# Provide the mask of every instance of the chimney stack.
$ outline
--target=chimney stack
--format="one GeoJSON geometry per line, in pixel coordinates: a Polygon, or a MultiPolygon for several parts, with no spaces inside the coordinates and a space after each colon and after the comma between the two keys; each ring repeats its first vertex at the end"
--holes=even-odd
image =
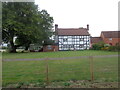
{"type": "Polygon", "coordinates": [[[55,32],[57,35],[58,24],[55,24],[55,32]]]}
{"type": "Polygon", "coordinates": [[[89,24],[87,24],[87,30],[89,30],[89,24]]]}
{"type": "Polygon", "coordinates": [[[55,32],[58,28],[58,24],[55,24],[55,32]]]}

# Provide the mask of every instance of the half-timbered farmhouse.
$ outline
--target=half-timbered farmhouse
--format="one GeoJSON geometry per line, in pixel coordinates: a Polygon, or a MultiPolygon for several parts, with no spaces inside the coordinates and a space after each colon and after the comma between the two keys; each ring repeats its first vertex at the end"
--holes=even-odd
{"type": "Polygon", "coordinates": [[[89,25],[87,25],[87,28],[58,28],[58,26],[56,23],[55,28],[55,36],[56,34],[55,38],[55,42],[58,47],[58,49],[59,51],[64,50],[80,50],[89,49],[90,45],[90,38],[89,29],[89,25]]]}

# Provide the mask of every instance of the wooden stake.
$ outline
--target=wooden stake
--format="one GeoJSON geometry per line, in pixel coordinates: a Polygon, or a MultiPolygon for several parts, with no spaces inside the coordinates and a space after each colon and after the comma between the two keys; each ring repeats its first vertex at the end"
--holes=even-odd
{"type": "Polygon", "coordinates": [[[91,81],[95,80],[94,79],[94,75],[93,64],[93,56],[89,56],[90,62],[90,69],[91,77],[91,81]]]}
{"type": "Polygon", "coordinates": [[[49,74],[48,63],[48,58],[46,58],[46,82],[48,86],[49,82],[49,77],[48,72],[49,74]]]}

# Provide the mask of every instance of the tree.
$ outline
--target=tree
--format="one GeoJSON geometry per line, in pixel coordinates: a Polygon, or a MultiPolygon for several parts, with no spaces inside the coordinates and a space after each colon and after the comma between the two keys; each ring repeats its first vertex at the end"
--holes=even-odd
{"type": "Polygon", "coordinates": [[[5,42],[9,42],[11,46],[11,52],[16,52],[16,47],[19,46],[25,46],[27,50],[28,48],[31,43],[37,43],[35,42],[40,43],[45,39],[47,39],[50,35],[50,31],[52,27],[53,19],[47,12],[48,11],[42,10],[43,11],[38,11],[38,6],[36,5],[32,2],[11,2],[5,3],[4,1],[3,6],[3,14],[2,21],[3,19],[2,28],[3,26],[2,30],[3,40],[5,42]],[[17,39],[17,45],[14,44],[13,39],[16,35],[17,39]]]}
{"type": "Polygon", "coordinates": [[[52,36],[53,32],[52,33],[52,28],[53,18],[51,17],[50,16],[47,12],[46,10],[41,10],[43,11],[38,11],[37,21],[35,22],[37,22],[36,25],[38,25],[36,29],[39,29],[37,30],[36,30],[30,34],[33,34],[31,35],[27,36],[29,35],[23,35],[23,33],[21,37],[21,34],[19,34],[17,39],[17,43],[24,45],[26,47],[25,50],[29,50],[28,49],[31,43],[37,43],[41,45],[44,44],[41,42],[44,41],[45,42],[44,45],[46,42],[46,41],[50,40],[51,41],[49,38],[52,36]],[[40,33],[37,32],[41,31],[40,32],[40,33]],[[34,32],[37,31],[36,33],[34,32]],[[33,35],[34,34],[36,35],[33,35]],[[27,39],[24,39],[25,38],[27,39]],[[25,42],[27,43],[24,43],[25,42]]]}

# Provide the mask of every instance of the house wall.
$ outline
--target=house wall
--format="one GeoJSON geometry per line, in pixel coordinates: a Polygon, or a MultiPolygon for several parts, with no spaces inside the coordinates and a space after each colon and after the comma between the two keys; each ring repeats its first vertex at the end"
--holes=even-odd
{"type": "Polygon", "coordinates": [[[103,39],[103,42],[105,38],[102,32],[100,37],[103,39]]]}
{"type": "Polygon", "coordinates": [[[120,38],[105,38],[102,32],[101,36],[104,42],[104,43],[108,44],[112,44],[113,46],[117,44],[115,43],[119,43],[120,42],[120,38]],[[112,39],[112,40],[111,41],[111,39],[112,39]]]}
{"type": "Polygon", "coordinates": [[[119,43],[120,42],[120,38],[104,38],[103,41],[104,39],[104,43],[108,44],[112,44],[113,46],[117,44],[115,43],[119,43]],[[111,39],[112,39],[112,40],[111,41],[111,39]]]}
{"type": "Polygon", "coordinates": [[[58,36],[59,50],[78,50],[89,49],[90,45],[90,36],[58,36]]]}

